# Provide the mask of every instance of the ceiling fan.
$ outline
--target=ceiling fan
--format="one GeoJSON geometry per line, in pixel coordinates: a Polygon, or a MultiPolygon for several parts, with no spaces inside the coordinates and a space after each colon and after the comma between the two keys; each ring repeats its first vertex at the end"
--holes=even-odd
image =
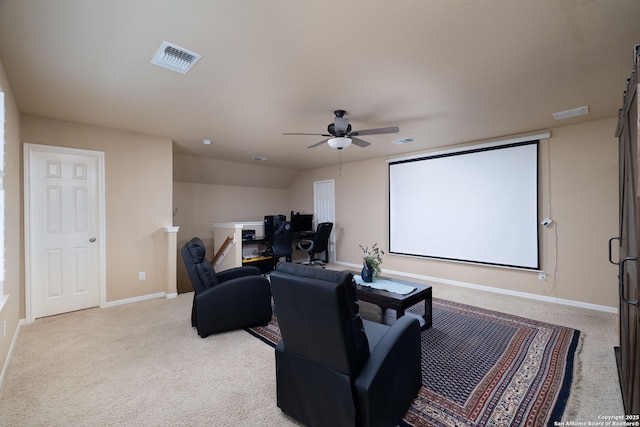
{"type": "Polygon", "coordinates": [[[371,144],[361,139],[356,136],[396,133],[400,131],[398,127],[388,127],[353,131],[348,119],[344,118],[345,110],[337,110],[333,112],[335,115],[334,122],[328,125],[327,129],[328,133],[318,134],[320,133],[285,133],[282,135],[315,135],[327,137],[327,139],[311,145],[308,148],[316,147],[326,143],[333,148],[340,150],[347,147],[352,143],[360,147],[365,147],[371,144]]]}

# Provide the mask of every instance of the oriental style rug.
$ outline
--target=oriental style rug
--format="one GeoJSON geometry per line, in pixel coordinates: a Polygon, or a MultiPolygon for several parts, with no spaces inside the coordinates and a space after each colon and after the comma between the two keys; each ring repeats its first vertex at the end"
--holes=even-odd
{"type": "MultiPolygon", "coordinates": [[[[568,399],[573,377],[574,366],[580,331],[569,328],[434,298],[433,303],[433,327],[422,332],[422,386],[411,407],[401,422],[402,426],[479,426],[492,425],[515,426],[545,426],[561,419],[568,399]]],[[[246,329],[252,334],[274,347],[281,339],[276,316],[267,326],[246,329]]],[[[420,314],[422,309],[417,306],[407,311],[420,314]]]]}

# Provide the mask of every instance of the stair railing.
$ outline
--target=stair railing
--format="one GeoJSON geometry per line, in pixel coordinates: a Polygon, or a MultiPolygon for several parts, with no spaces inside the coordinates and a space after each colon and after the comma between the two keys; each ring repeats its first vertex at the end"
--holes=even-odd
{"type": "Polygon", "coordinates": [[[222,261],[229,251],[235,242],[234,235],[229,235],[212,258],[210,262],[214,269],[215,270],[222,261]]]}

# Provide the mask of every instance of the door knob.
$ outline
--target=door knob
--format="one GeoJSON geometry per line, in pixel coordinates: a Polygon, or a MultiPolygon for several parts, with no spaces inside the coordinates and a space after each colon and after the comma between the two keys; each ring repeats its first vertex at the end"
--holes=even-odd
{"type": "Polygon", "coordinates": [[[96,241],[96,238],[90,238],[89,241],[93,243],[94,242],[96,241]]]}

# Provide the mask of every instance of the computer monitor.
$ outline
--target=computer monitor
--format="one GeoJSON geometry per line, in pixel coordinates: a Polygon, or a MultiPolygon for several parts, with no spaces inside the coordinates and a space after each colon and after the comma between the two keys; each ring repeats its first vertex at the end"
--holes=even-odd
{"type": "Polygon", "coordinates": [[[291,222],[293,231],[298,233],[312,231],[313,229],[313,214],[291,214],[291,222]]]}

